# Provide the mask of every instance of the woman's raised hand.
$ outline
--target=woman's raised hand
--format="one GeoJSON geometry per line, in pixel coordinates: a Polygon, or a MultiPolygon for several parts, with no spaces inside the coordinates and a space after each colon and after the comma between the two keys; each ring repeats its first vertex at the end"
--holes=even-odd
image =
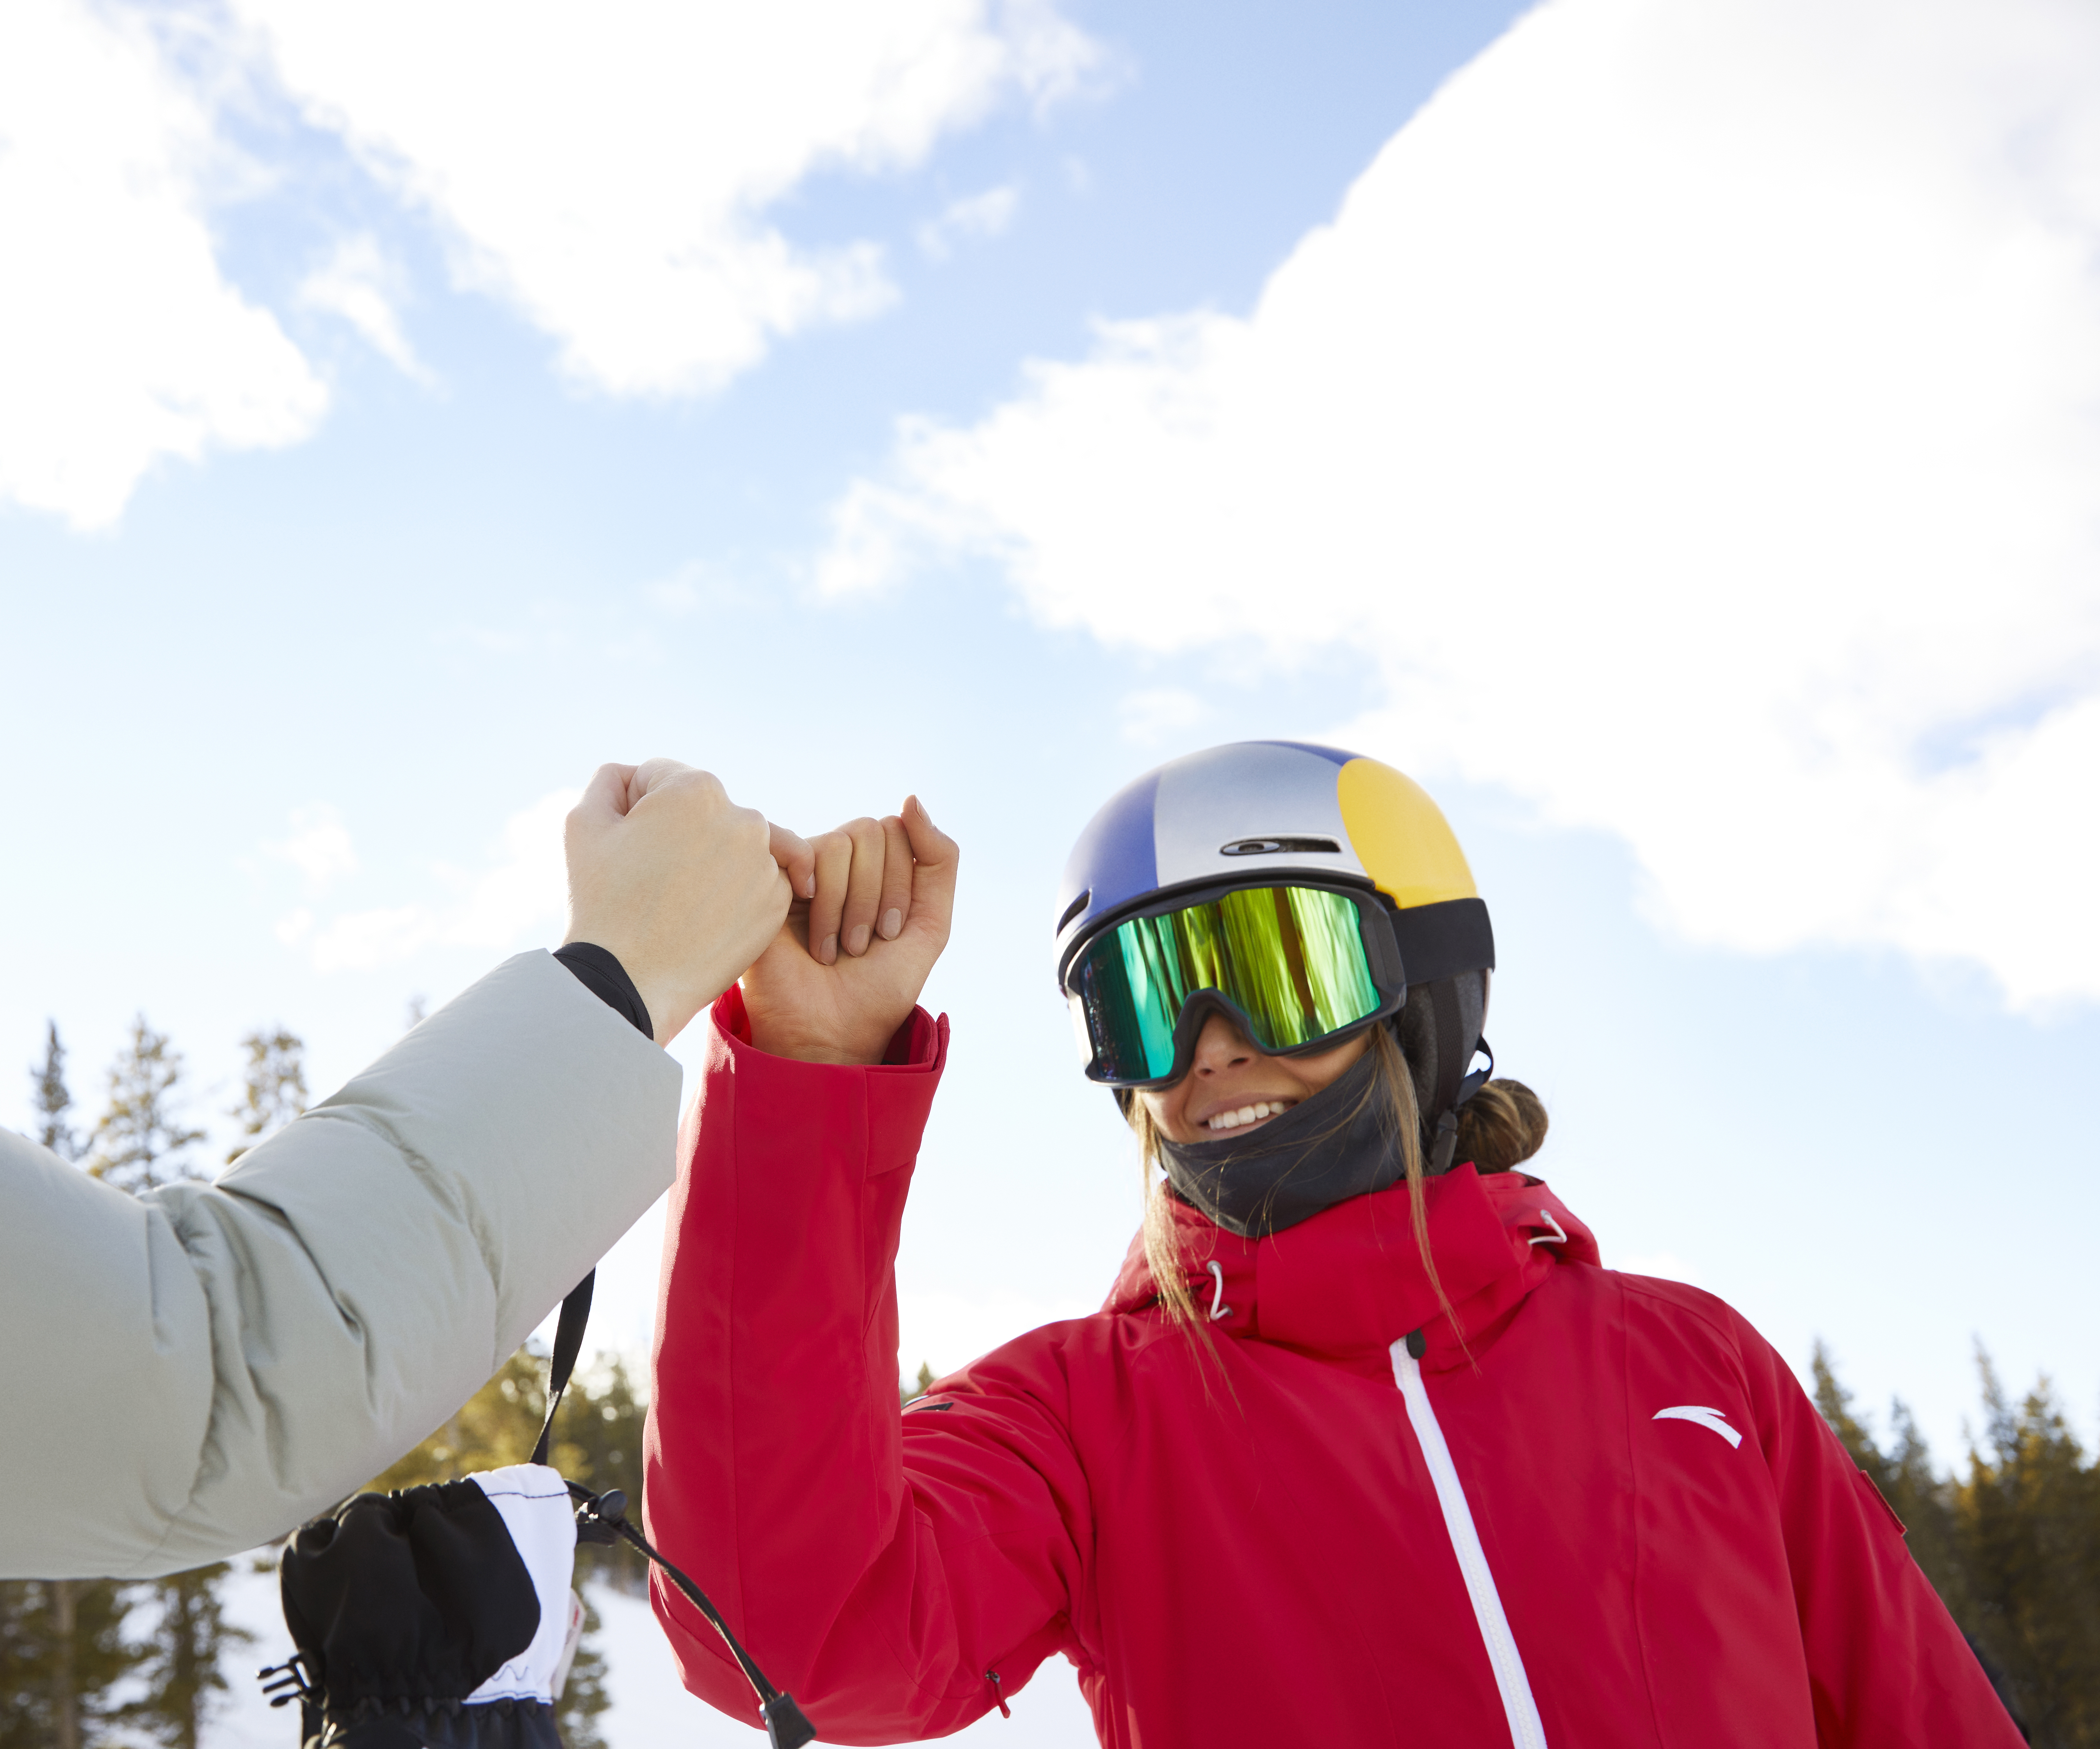
{"type": "Polygon", "coordinates": [[[949,937],[959,850],[912,796],[898,816],[855,820],[810,841],[814,881],[796,881],[797,896],[778,936],[741,981],[754,1045],[771,1054],[819,1062],[876,1064],[911,1009],[949,937]]]}

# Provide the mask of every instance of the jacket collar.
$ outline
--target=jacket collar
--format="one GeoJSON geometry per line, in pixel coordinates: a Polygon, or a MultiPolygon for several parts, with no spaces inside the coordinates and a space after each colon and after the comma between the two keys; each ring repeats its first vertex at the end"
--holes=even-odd
{"type": "MultiPolygon", "coordinates": [[[[1499,1334],[1515,1306],[1559,1265],[1598,1265],[1599,1251],[1591,1232],[1538,1180],[1516,1171],[1481,1177],[1468,1164],[1424,1185],[1427,1229],[1439,1281],[1458,1315],[1460,1332],[1443,1315],[1414,1236],[1405,1183],[1344,1201],[1281,1233],[1255,1240],[1229,1233],[1186,1204],[1171,1202],[1176,1239],[1199,1317],[1221,1305],[1230,1310],[1211,1323],[1212,1330],[1334,1358],[1379,1355],[1412,1331],[1424,1330],[1429,1370],[1464,1365],[1499,1334]]],[[[1129,1313],[1151,1304],[1158,1294],[1140,1234],[1133,1242],[1104,1310],[1129,1313]]]]}

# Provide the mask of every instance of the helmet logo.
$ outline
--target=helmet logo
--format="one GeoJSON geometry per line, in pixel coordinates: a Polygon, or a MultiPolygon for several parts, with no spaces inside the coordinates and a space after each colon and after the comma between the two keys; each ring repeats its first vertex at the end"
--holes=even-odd
{"type": "Polygon", "coordinates": [[[1286,837],[1247,838],[1230,841],[1220,846],[1220,854],[1227,856],[1246,856],[1283,853],[1339,855],[1340,847],[1335,840],[1328,837],[1291,836],[1286,837]]]}

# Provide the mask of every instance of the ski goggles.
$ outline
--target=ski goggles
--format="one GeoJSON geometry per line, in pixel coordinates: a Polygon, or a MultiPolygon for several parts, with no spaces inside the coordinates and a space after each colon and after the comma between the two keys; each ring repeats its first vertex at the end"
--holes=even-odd
{"type": "Polygon", "coordinates": [[[1140,1088],[1169,1085],[1187,1072],[1204,1021],[1213,1010],[1226,1012],[1260,1052],[1282,1056],[1337,1044],[1339,1036],[1399,1008],[1407,988],[1393,922],[1382,900],[1369,891],[1296,883],[1188,893],[1123,919],[1092,938],[1070,961],[1064,980],[1089,1079],[1114,1087],[1140,1088]]]}

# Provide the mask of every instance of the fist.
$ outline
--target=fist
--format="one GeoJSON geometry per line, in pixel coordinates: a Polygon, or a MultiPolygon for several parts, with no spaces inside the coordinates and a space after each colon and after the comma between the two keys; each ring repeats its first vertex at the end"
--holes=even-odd
{"type": "Polygon", "coordinates": [[[565,846],[571,897],[567,942],[593,942],[618,957],[648,1008],[656,1040],[666,1044],[755,961],[779,931],[794,894],[791,876],[814,887],[811,847],[752,810],[735,806],[712,773],[658,758],[638,766],[603,765],[565,823],[565,846]]]}

